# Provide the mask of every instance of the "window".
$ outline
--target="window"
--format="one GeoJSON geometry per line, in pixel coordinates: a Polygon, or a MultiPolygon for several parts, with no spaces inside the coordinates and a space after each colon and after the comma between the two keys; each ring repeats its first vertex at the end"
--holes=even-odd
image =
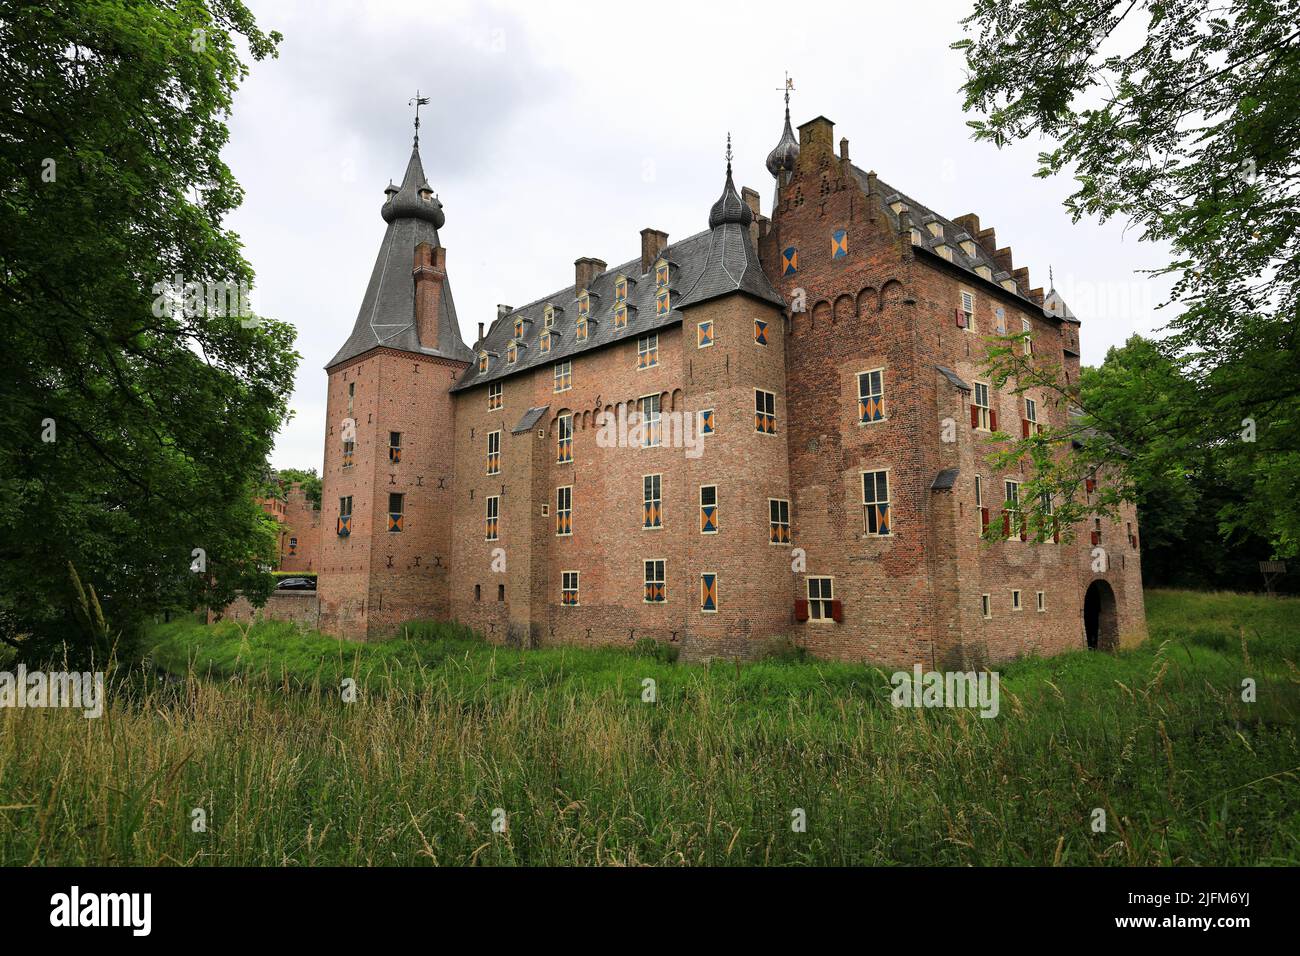
{"type": "Polygon", "coordinates": [[[556,535],[561,536],[572,536],[572,525],[571,521],[572,511],[572,486],[565,486],[557,489],[556,500],[556,535]]]}
{"type": "Polygon", "coordinates": [[[478,366],[480,375],[487,372],[489,365],[489,357],[487,351],[480,351],[478,366]]]}
{"type": "Polygon", "coordinates": [[[353,464],[355,448],[355,441],[351,439],[346,439],[342,441],[342,468],[350,468],[353,464]]]}
{"type": "Polygon", "coordinates": [[[487,438],[487,475],[496,475],[500,473],[501,430],[488,433],[487,438]]]}
{"type": "Polygon", "coordinates": [[[700,410],[699,433],[703,435],[715,434],[715,418],[713,409],[700,410]]]}
{"type": "Polygon", "coordinates": [[[643,436],[642,441],[643,447],[651,447],[660,445],[661,395],[657,394],[640,398],[642,432],[643,436]]]}
{"type": "Polygon", "coordinates": [[[718,599],[717,576],[716,572],[702,572],[700,576],[700,598],[701,604],[700,609],[702,613],[716,613],[718,609],[718,599]]]}
{"type": "Polygon", "coordinates": [[[482,591],[481,584],[475,584],[474,594],[474,598],[476,602],[481,602],[481,595],[482,591]]]}
{"type": "Polygon", "coordinates": [[[352,496],[348,496],[339,498],[339,515],[337,523],[337,536],[350,536],[352,513],[352,496]]]}
{"type": "Polygon", "coordinates": [[[554,369],[554,392],[559,393],[569,390],[572,386],[572,361],[563,361],[555,364],[554,369]]]}
{"type": "Polygon", "coordinates": [[[642,336],[638,339],[638,359],[637,366],[638,370],[658,366],[658,335],[653,333],[648,335],[642,336]]]}
{"type": "Polygon", "coordinates": [[[766,434],[776,434],[775,398],[775,394],[755,388],[755,431],[766,434]]]}
{"type": "Polygon", "coordinates": [[[1032,327],[1032,323],[1027,319],[1022,319],[1022,331],[1024,335],[1023,342],[1023,354],[1028,356],[1033,354],[1032,327]]]}
{"type": "Polygon", "coordinates": [[[522,317],[515,317],[513,324],[513,335],[515,339],[520,339],[523,337],[524,325],[524,321],[522,317]]]}
{"type": "Polygon", "coordinates": [[[401,439],[403,434],[399,432],[390,432],[389,450],[388,451],[390,462],[395,464],[401,461],[402,444],[401,439]]]}
{"type": "Polygon", "coordinates": [[[554,326],[556,309],[553,305],[549,304],[544,307],[544,329],[550,329],[554,326]]]}
{"type": "Polygon", "coordinates": [[[544,330],[539,338],[539,348],[541,353],[548,353],[551,349],[551,332],[544,330]]]}
{"type": "Polygon", "coordinates": [[[356,383],[353,382],[348,384],[348,410],[350,415],[353,409],[356,389],[356,383]]]}
{"type": "Polygon", "coordinates": [[[990,405],[990,399],[989,384],[975,381],[973,402],[971,408],[971,427],[981,430],[994,430],[994,417],[990,405]]]}
{"type": "Polygon", "coordinates": [[[512,342],[507,346],[507,363],[512,365],[516,363],[518,355],[518,347],[516,343],[512,342]]]}
{"type": "Polygon", "coordinates": [[[498,602],[505,602],[505,584],[498,584],[498,602]]]}
{"type": "Polygon", "coordinates": [[[718,501],[717,486],[713,485],[700,486],[699,496],[700,500],[700,530],[702,534],[714,534],[718,532],[718,501]]]}
{"type": "Polygon", "coordinates": [[[557,422],[557,463],[571,463],[573,459],[573,423],[571,414],[559,415],[557,422]]]}
{"type": "Polygon", "coordinates": [[[615,279],[614,288],[614,300],[615,304],[621,304],[626,302],[628,295],[628,277],[619,274],[615,279]]]}
{"type": "Polygon", "coordinates": [[[1019,510],[1019,481],[1005,480],[1004,535],[1008,540],[1016,536],[1018,532],[1022,532],[1019,510]]]}
{"type": "Polygon", "coordinates": [[[494,410],[503,408],[503,385],[501,382],[489,383],[488,390],[488,410],[494,410]]]}
{"type": "Polygon", "coordinates": [[[1052,530],[1052,540],[1059,543],[1059,530],[1057,521],[1054,515],[1054,506],[1051,491],[1045,491],[1040,494],[1040,502],[1044,525],[1050,525],[1052,530]]]}
{"type": "Polygon", "coordinates": [[[644,603],[666,603],[666,595],[665,562],[661,559],[650,559],[644,561],[644,603]]]}
{"type": "Polygon", "coordinates": [[[829,577],[809,577],[806,584],[809,613],[811,620],[828,621],[833,620],[833,579],[829,577]]]}
{"type": "Polygon", "coordinates": [[[626,303],[617,303],[613,310],[613,325],[616,330],[621,330],[627,328],[628,308],[626,303]]]}
{"type": "Polygon", "coordinates": [[[562,575],[561,604],[566,607],[575,607],[579,605],[579,571],[563,571],[562,575]]]}
{"type": "Polygon", "coordinates": [[[661,258],[655,264],[655,288],[656,316],[666,316],[671,310],[670,295],[670,263],[665,259],[661,258]]]}
{"type": "Polygon", "coordinates": [[[662,476],[658,474],[643,476],[643,529],[656,529],[662,527],[662,476]]]}
{"type": "Polygon", "coordinates": [[[984,505],[983,482],[982,476],[977,474],[975,477],[975,503],[979,518],[979,524],[981,535],[987,530],[990,522],[989,511],[988,507],[984,505]]]}
{"type": "Polygon", "coordinates": [[[958,325],[970,332],[975,331],[975,309],[974,294],[963,290],[960,294],[961,303],[958,313],[958,325]]]}
{"type": "Polygon", "coordinates": [[[991,599],[989,594],[981,594],[981,605],[982,617],[989,620],[992,616],[991,609],[991,599]]]}
{"type": "Polygon", "coordinates": [[[657,291],[655,296],[656,308],[656,316],[662,316],[669,314],[671,310],[670,301],[670,290],[666,287],[657,291]]]}
{"type": "Polygon", "coordinates": [[[579,314],[575,324],[575,341],[580,342],[585,342],[588,338],[588,317],[579,314]]]}
{"type": "Polygon", "coordinates": [[[485,540],[490,541],[498,540],[499,504],[499,496],[490,496],[485,499],[486,503],[485,528],[485,540]]]}
{"type": "Polygon", "coordinates": [[[288,554],[291,556],[295,556],[297,552],[297,537],[291,536],[288,542],[288,554]]]}
{"type": "Polygon", "coordinates": [[[869,535],[887,536],[891,533],[892,527],[891,522],[888,483],[888,472],[883,470],[862,473],[863,490],[864,530],[869,535]]]}
{"type": "Polygon", "coordinates": [[[1017,589],[1013,589],[1011,592],[1012,598],[1012,610],[1015,611],[1023,610],[1023,607],[1021,597],[1021,591],[1017,589]]]}
{"type": "Polygon", "coordinates": [[[404,494],[398,493],[388,493],[388,518],[387,531],[394,533],[400,533],[403,529],[404,507],[404,494]]]}
{"type": "Polygon", "coordinates": [[[996,330],[999,335],[1004,335],[1006,332],[1006,321],[1005,310],[1001,307],[995,308],[996,326],[996,330]]]}
{"type": "Polygon", "coordinates": [[[702,349],[714,345],[714,326],[712,320],[701,321],[697,325],[697,347],[702,349]]]}
{"type": "Polygon", "coordinates": [[[1045,591],[1036,591],[1036,608],[1037,612],[1045,612],[1046,608],[1045,597],[1045,591]]]}
{"type": "Polygon", "coordinates": [[[883,389],[883,369],[877,369],[858,374],[858,410],[859,422],[864,424],[884,420],[883,389]]]}
{"type": "Polygon", "coordinates": [[[1036,401],[1026,396],[1024,400],[1025,410],[1025,419],[1022,423],[1022,437],[1028,437],[1041,433],[1042,428],[1037,419],[1037,408],[1036,401]]]}
{"type": "Polygon", "coordinates": [[[754,338],[755,344],[765,346],[768,344],[768,324],[766,321],[755,319],[754,326],[754,338]]]}
{"type": "Polygon", "coordinates": [[[790,537],[789,504],[788,500],[776,499],[769,499],[769,543],[774,544],[790,544],[790,537]]]}

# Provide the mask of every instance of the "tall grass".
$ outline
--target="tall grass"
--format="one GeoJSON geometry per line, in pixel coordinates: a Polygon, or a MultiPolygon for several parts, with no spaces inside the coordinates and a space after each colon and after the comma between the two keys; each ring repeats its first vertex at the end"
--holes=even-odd
{"type": "Polygon", "coordinates": [[[1300,603],[1218,595],[1150,594],[1152,642],[1137,651],[1021,661],[1003,668],[1001,714],[985,720],[972,711],[894,710],[886,674],[868,667],[829,663],[675,665],[622,650],[497,649],[452,626],[417,625],[392,643],[354,646],[274,622],[243,629],[232,623],[206,628],[182,621],[157,629],[152,660],[166,672],[139,671],[122,683],[102,720],[65,711],[0,710],[0,862],[11,864],[947,864],[1289,864],[1300,858],[1295,628],[1300,603]],[[1241,702],[1242,678],[1258,681],[1258,703],[1241,702]],[[656,681],[657,702],[642,701],[646,677],[656,681]],[[356,702],[343,701],[344,679],[357,682],[356,702]],[[196,807],[206,812],[206,833],[191,826],[196,807]],[[1106,811],[1106,832],[1091,828],[1096,808],[1106,811]],[[791,829],[796,809],[806,813],[806,833],[791,829]],[[506,831],[492,830],[496,809],[505,811],[506,831]]]}

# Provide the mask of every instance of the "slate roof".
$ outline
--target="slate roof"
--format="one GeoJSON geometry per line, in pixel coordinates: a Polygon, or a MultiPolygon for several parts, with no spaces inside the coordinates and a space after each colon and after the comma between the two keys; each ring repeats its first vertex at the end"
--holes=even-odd
{"type": "MultiPolygon", "coordinates": [[[[913,226],[919,231],[921,240],[917,246],[942,259],[935,248],[941,244],[947,244],[952,252],[951,263],[972,274],[981,282],[991,282],[1000,288],[1003,280],[1014,280],[1010,273],[1002,269],[994,260],[991,251],[984,248],[977,236],[971,235],[963,228],[877,178],[876,189],[883,198],[885,212],[895,229],[900,229],[900,215],[892,210],[892,204],[899,201],[906,204],[913,226]],[[938,222],[942,227],[942,236],[933,236],[928,227],[929,222],[938,222]],[[968,256],[959,244],[964,240],[974,243],[974,256],[968,256]],[[991,269],[992,279],[985,279],[975,271],[981,264],[991,269]]],[[[1016,283],[1015,295],[1043,313],[1046,318],[1062,319],[1063,316],[1047,309],[1029,297],[1016,283]]],[[[867,173],[853,165],[852,170],[862,189],[867,190],[867,173]]]]}
{"type": "Polygon", "coordinates": [[[512,434],[521,434],[530,431],[543,417],[548,412],[550,405],[545,406],[529,408],[524,414],[516,425],[512,430],[512,434]]]}
{"type": "Polygon", "coordinates": [[[571,285],[499,317],[475,349],[490,352],[488,372],[479,373],[477,356],[452,390],[459,391],[562,360],[620,341],[632,339],[682,322],[681,310],[737,291],[784,309],[785,303],[762,271],[748,233],[753,214],[737,194],[729,168],[721,197],[710,212],[711,228],[668,246],[663,254],[674,267],[670,284],[670,313],[656,316],[653,272],[641,273],[640,256],[607,270],[591,280],[588,339],[576,343],[577,290],[571,285]],[[613,328],[614,282],[620,274],[629,277],[627,327],[613,328]],[[543,353],[539,346],[547,303],[556,307],[550,351],[543,353]],[[515,318],[526,319],[515,364],[507,364],[506,352],[513,339],[515,318]]]}
{"type": "Polygon", "coordinates": [[[950,368],[940,365],[935,365],[935,368],[948,379],[951,384],[960,389],[968,392],[972,391],[972,386],[968,384],[962,379],[950,368]]]}
{"type": "Polygon", "coordinates": [[[438,348],[425,348],[420,342],[415,319],[414,281],[412,273],[414,250],[421,241],[438,248],[440,242],[437,230],[444,222],[442,207],[436,198],[422,199],[419,192],[428,187],[417,148],[413,148],[401,187],[390,191],[380,214],[388,223],[353,330],[340,350],[326,365],[328,369],[378,346],[471,362],[475,356],[462,340],[449,282],[444,281],[439,310],[438,348]]]}
{"type": "Polygon", "coordinates": [[[931,485],[931,490],[949,490],[955,486],[956,480],[959,474],[959,469],[954,467],[941,470],[936,476],[931,485]]]}

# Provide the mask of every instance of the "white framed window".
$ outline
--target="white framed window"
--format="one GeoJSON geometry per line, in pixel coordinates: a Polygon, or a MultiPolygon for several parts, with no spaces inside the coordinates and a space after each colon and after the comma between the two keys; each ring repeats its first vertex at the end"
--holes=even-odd
{"type": "Polygon", "coordinates": [[[1040,590],[1036,592],[1036,610],[1039,612],[1045,612],[1046,610],[1045,592],[1040,590]]]}
{"type": "Polygon", "coordinates": [[[641,370],[658,366],[658,337],[656,332],[638,337],[638,352],[637,369],[641,370]]]}
{"type": "Polygon", "coordinates": [[[557,487],[556,500],[556,536],[572,536],[572,486],[557,487]]]}
{"type": "Polygon", "coordinates": [[[573,422],[571,413],[558,416],[557,425],[557,463],[573,463],[573,422]]]}
{"type": "Polygon", "coordinates": [[[580,572],[576,571],[562,571],[561,604],[566,607],[574,607],[579,606],[579,594],[580,572]]]}
{"type": "Polygon", "coordinates": [[[500,473],[501,446],[501,431],[497,430],[487,433],[487,475],[496,475],[500,473]]]}
{"type": "Polygon", "coordinates": [[[1017,589],[1012,589],[1011,594],[1012,611],[1018,611],[1023,610],[1021,591],[1017,589]]]}
{"type": "Polygon", "coordinates": [[[500,382],[494,382],[489,384],[488,389],[488,410],[497,410],[503,408],[503,384],[500,382]]]}
{"type": "Polygon", "coordinates": [[[858,423],[865,424],[885,420],[885,410],[883,394],[883,369],[874,369],[857,374],[858,392],[858,423]]]}
{"type": "Polygon", "coordinates": [[[662,475],[658,474],[643,475],[643,529],[658,529],[662,527],[662,475]]]}
{"type": "Polygon", "coordinates": [[[642,447],[655,447],[661,444],[661,432],[660,428],[661,416],[661,395],[657,393],[652,395],[644,396],[639,400],[641,413],[642,447]]]}
{"type": "Polygon", "coordinates": [[[784,499],[769,499],[769,543],[776,545],[787,545],[791,543],[789,501],[784,499]]]}
{"type": "Polygon", "coordinates": [[[571,360],[554,363],[554,384],[553,389],[554,393],[558,393],[566,391],[572,387],[573,381],[571,360]]]}
{"type": "Polygon", "coordinates": [[[1025,412],[1025,422],[1023,430],[1023,437],[1029,437],[1041,433],[1042,428],[1038,421],[1037,408],[1037,404],[1035,400],[1027,396],[1024,398],[1025,412]]]}
{"type": "Polygon", "coordinates": [[[892,532],[892,518],[890,506],[888,470],[862,472],[864,533],[873,536],[889,536],[892,532]]]}
{"type": "Polygon", "coordinates": [[[823,621],[827,622],[833,620],[833,577],[814,577],[810,576],[806,579],[807,599],[810,619],[814,621],[823,621]]]}
{"type": "Polygon", "coordinates": [[[1017,480],[1004,480],[1005,495],[1004,512],[1004,532],[1008,540],[1018,537],[1019,533],[1021,520],[1020,509],[1020,484],[1017,480]]]}
{"type": "Polygon", "coordinates": [[[490,541],[498,540],[499,526],[499,496],[490,496],[485,499],[486,503],[485,520],[485,540],[490,541]]]}
{"type": "Polygon", "coordinates": [[[991,598],[989,594],[986,593],[981,595],[981,609],[982,617],[989,620],[992,616],[991,607],[991,598]]]}
{"type": "Polygon", "coordinates": [[[963,290],[960,294],[961,303],[960,307],[964,320],[964,329],[969,332],[975,332],[975,299],[973,293],[963,290]]]}
{"type": "Polygon", "coordinates": [[[718,490],[716,485],[702,485],[699,490],[700,516],[700,533],[705,534],[717,534],[719,529],[718,500],[718,490]]]}
{"type": "Polygon", "coordinates": [[[990,386],[986,383],[976,381],[974,385],[972,413],[972,426],[979,430],[992,431],[992,417],[990,401],[990,386]]]}
{"type": "Polygon", "coordinates": [[[664,559],[647,559],[643,561],[644,571],[644,584],[643,603],[666,603],[666,584],[665,563],[664,559]]]}
{"type": "Polygon", "coordinates": [[[775,394],[761,389],[755,389],[755,431],[764,434],[776,434],[775,394]]]}
{"type": "Polygon", "coordinates": [[[1033,354],[1032,323],[1028,318],[1022,318],[1022,331],[1024,335],[1022,342],[1023,354],[1029,356],[1033,354]]]}

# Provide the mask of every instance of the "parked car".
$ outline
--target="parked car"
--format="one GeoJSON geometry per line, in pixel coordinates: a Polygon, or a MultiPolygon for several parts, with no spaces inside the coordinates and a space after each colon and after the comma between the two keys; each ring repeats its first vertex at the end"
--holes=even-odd
{"type": "Polygon", "coordinates": [[[317,582],[315,578],[301,577],[287,577],[280,580],[276,585],[276,590],[290,590],[313,591],[317,590],[317,582]]]}

